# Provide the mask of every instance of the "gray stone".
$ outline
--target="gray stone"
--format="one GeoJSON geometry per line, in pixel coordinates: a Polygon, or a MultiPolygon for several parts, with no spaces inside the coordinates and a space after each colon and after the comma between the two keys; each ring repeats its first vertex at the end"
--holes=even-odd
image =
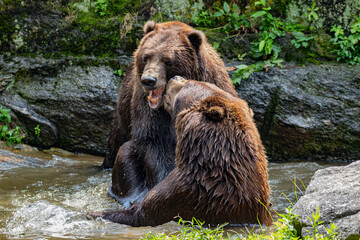
{"type": "MultiPolygon", "coordinates": [[[[327,159],[334,160],[354,160],[360,158],[360,91],[360,66],[349,67],[345,64],[327,64],[305,66],[286,66],[282,69],[274,68],[266,72],[253,73],[248,80],[244,80],[237,88],[240,97],[246,100],[255,113],[255,119],[270,160],[306,159],[311,160],[327,159]]],[[[26,130],[28,143],[45,148],[54,146],[69,150],[101,154],[105,153],[110,126],[121,79],[113,73],[113,69],[107,66],[117,65],[125,70],[132,58],[122,56],[116,59],[101,59],[94,57],[63,57],[58,59],[0,56],[0,76],[3,86],[0,92],[0,105],[12,109],[13,121],[26,130]],[[38,124],[41,130],[40,137],[34,135],[34,129],[38,124]]],[[[240,63],[228,62],[227,66],[235,66],[240,63]]]]}
{"type": "MultiPolygon", "coordinates": [[[[237,88],[240,97],[246,100],[255,113],[255,118],[269,157],[273,160],[304,159],[313,160],[355,160],[360,159],[360,66],[349,67],[345,64],[328,63],[320,65],[312,65],[304,67],[298,66],[286,66],[282,69],[272,68],[267,72],[257,72],[252,74],[248,80],[243,80],[237,88]]],[[[235,62],[228,65],[236,66],[235,62]]]]}
{"type": "Polygon", "coordinates": [[[360,160],[346,166],[336,167],[331,167],[319,170],[315,174],[306,190],[305,195],[301,197],[297,203],[295,204],[293,212],[299,216],[299,223],[302,228],[302,234],[305,235],[312,233],[310,217],[316,212],[318,207],[320,211],[320,217],[319,221],[324,221],[319,227],[319,232],[324,233],[326,228],[329,228],[331,223],[334,223],[337,227],[338,236],[342,239],[354,239],[358,240],[360,237],[360,160]]]}
{"type": "Polygon", "coordinates": [[[80,66],[82,61],[70,58],[54,59],[14,57],[8,61],[3,60],[0,73],[12,75],[15,80],[12,86],[7,88],[0,96],[0,104],[11,109],[17,122],[26,130],[28,143],[47,149],[54,146],[69,150],[99,154],[105,154],[108,136],[118,93],[120,78],[114,74],[111,68],[103,65],[97,66],[80,66]],[[40,137],[34,135],[34,129],[38,124],[40,128],[40,137]]]}

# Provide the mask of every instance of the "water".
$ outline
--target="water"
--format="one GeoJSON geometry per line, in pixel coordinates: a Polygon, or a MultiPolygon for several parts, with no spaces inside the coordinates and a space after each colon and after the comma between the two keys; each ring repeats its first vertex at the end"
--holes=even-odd
{"type": "MultiPolygon", "coordinates": [[[[180,230],[176,223],[172,222],[156,227],[147,227],[135,228],[100,220],[92,221],[86,219],[85,214],[89,211],[101,211],[109,209],[116,209],[120,207],[114,200],[108,197],[107,191],[111,183],[111,171],[101,171],[98,166],[102,163],[103,158],[84,154],[74,154],[59,150],[43,152],[32,149],[12,150],[0,144],[0,239],[138,239],[148,232],[160,232],[171,233],[180,230]]],[[[270,184],[272,192],[271,199],[275,211],[283,212],[285,208],[296,202],[296,198],[302,195],[301,191],[309,182],[314,172],[324,166],[317,163],[301,162],[294,163],[269,163],[270,184]],[[295,192],[295,179],[298,187],[295,192]]]]}

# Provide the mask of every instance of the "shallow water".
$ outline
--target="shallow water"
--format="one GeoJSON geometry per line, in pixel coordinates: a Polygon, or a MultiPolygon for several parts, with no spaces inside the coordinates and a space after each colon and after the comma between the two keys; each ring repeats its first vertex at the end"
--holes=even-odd
{"type": "MultiPolygon", "coordinates": [[[[111,171],[101,171],[97,166],[101,165],[103,158],[84,154],[74,154],[59,150],[42,152],[31,149],[13,150],[0,145],[0,239],[132,239],[138,239],[150,231],[154,233],[159,232],[171,233],[180,229],[176,223],[172,222],[156,227],[147,227],[135,228],[100,220],[92,221],[86,219],[85,214],[89,211],[100,211],[108,209],[115,209],[120,206],[106,194],[111,182],[111,171]]],[[[296,198],[301,196],[301,191],[309,182],[314,172],[325,166],[317,163],[303,162],[294,162],[290,163],[269,163],[269,180],[272,192],[271,199],[275,211],[283,212],[285,208],[296,202],[296,198]],[[299,187],[295,190],[295,180],[299,187]]]]}

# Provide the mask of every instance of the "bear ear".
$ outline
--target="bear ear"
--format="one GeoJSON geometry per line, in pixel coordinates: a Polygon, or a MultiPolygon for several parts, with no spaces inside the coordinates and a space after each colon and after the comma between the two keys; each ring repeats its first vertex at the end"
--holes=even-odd
{"type": "Polygon", "coordinates": [[[218,106],[215,106],[208,108],[204,113],[206,117],[215,121],[221,121],[225,116],[225,109],[222,107],[218,106]]]}
{"type": "Polygon", "coordinates": [[[152,21],[148,21],[144,26],[143,30],[145,34],[146,34],[154,30],[156,25],[156,22],[152,21]]]}
{"type": "Polygon", "coordinates": [[[205,41],[205,37],[204,33],[198,30],[193,30],[188,34],[188,38],[190,42],[194,48],[196,52],[199,52],[200,47],[203,42],[205,41]]]}

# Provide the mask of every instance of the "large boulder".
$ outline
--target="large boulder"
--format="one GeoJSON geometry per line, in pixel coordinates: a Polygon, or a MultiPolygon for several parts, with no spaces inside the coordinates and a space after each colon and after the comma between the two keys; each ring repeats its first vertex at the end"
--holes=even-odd
{"type": "MultiPolygon", "coordinates": [[[[105,154],[107,142],[120,82],[120,78],[114,74],[113,69],[104,65],[109,64],[105,59],[99,66],[84,66],[84,62],[90,63],[95,60],[91,58],[82,59],[70,58],[53,59],[37,58],[16,57],[7,59],[0,57],[0,82],[2,86],[0,93],[0,105],[11,109],[13,114],[13,120],[25,130],[27,135],[27,141],[31,144],[41,147],[48,148],[54,146],[60,147],[68,150],[86,152],[97,154],[105,154]],[[34,129],[38,124],[40,128],[40,136],[34,135],[34,129]]],[[[128,63],[128,59],[116,59],[115,61],[128,63]]]]}
{"type": "Polygon", "coordinates": [[[355,160],[360,159],[360,66],[349,67],[347,64],[328,63],[319,65],[312,65],[304,67],[298,66],[286,66],[281,69],[273,68],[266,72],[254,72],[249,79],[243,80],[237,88],[240,97],[246,100],[255,113],[255,118],[269,157],[273,160],[303,159],[312,160],[355,160]]]}
{"type": "Polygon", "coordinates": [[[319,233],[324,233],[324,229],[329,228],[332,222],[339,228],[337,230],[339,238],[349,240],[354,239],[358,240],[360,237],[360,160],[346,166],[338,167],[331,167],[319,170],[315,174],[306,190],[305,195],[301,197],[294,207],[294,213],[298,215],[300,225],[302,228],[301,232],[303,236],[307,235],[312,232],[312,225],[310,221],[312,214],[316,213],[318,207],[320,211],[320,221],[324,222],[318,228],[319,233]]]}

